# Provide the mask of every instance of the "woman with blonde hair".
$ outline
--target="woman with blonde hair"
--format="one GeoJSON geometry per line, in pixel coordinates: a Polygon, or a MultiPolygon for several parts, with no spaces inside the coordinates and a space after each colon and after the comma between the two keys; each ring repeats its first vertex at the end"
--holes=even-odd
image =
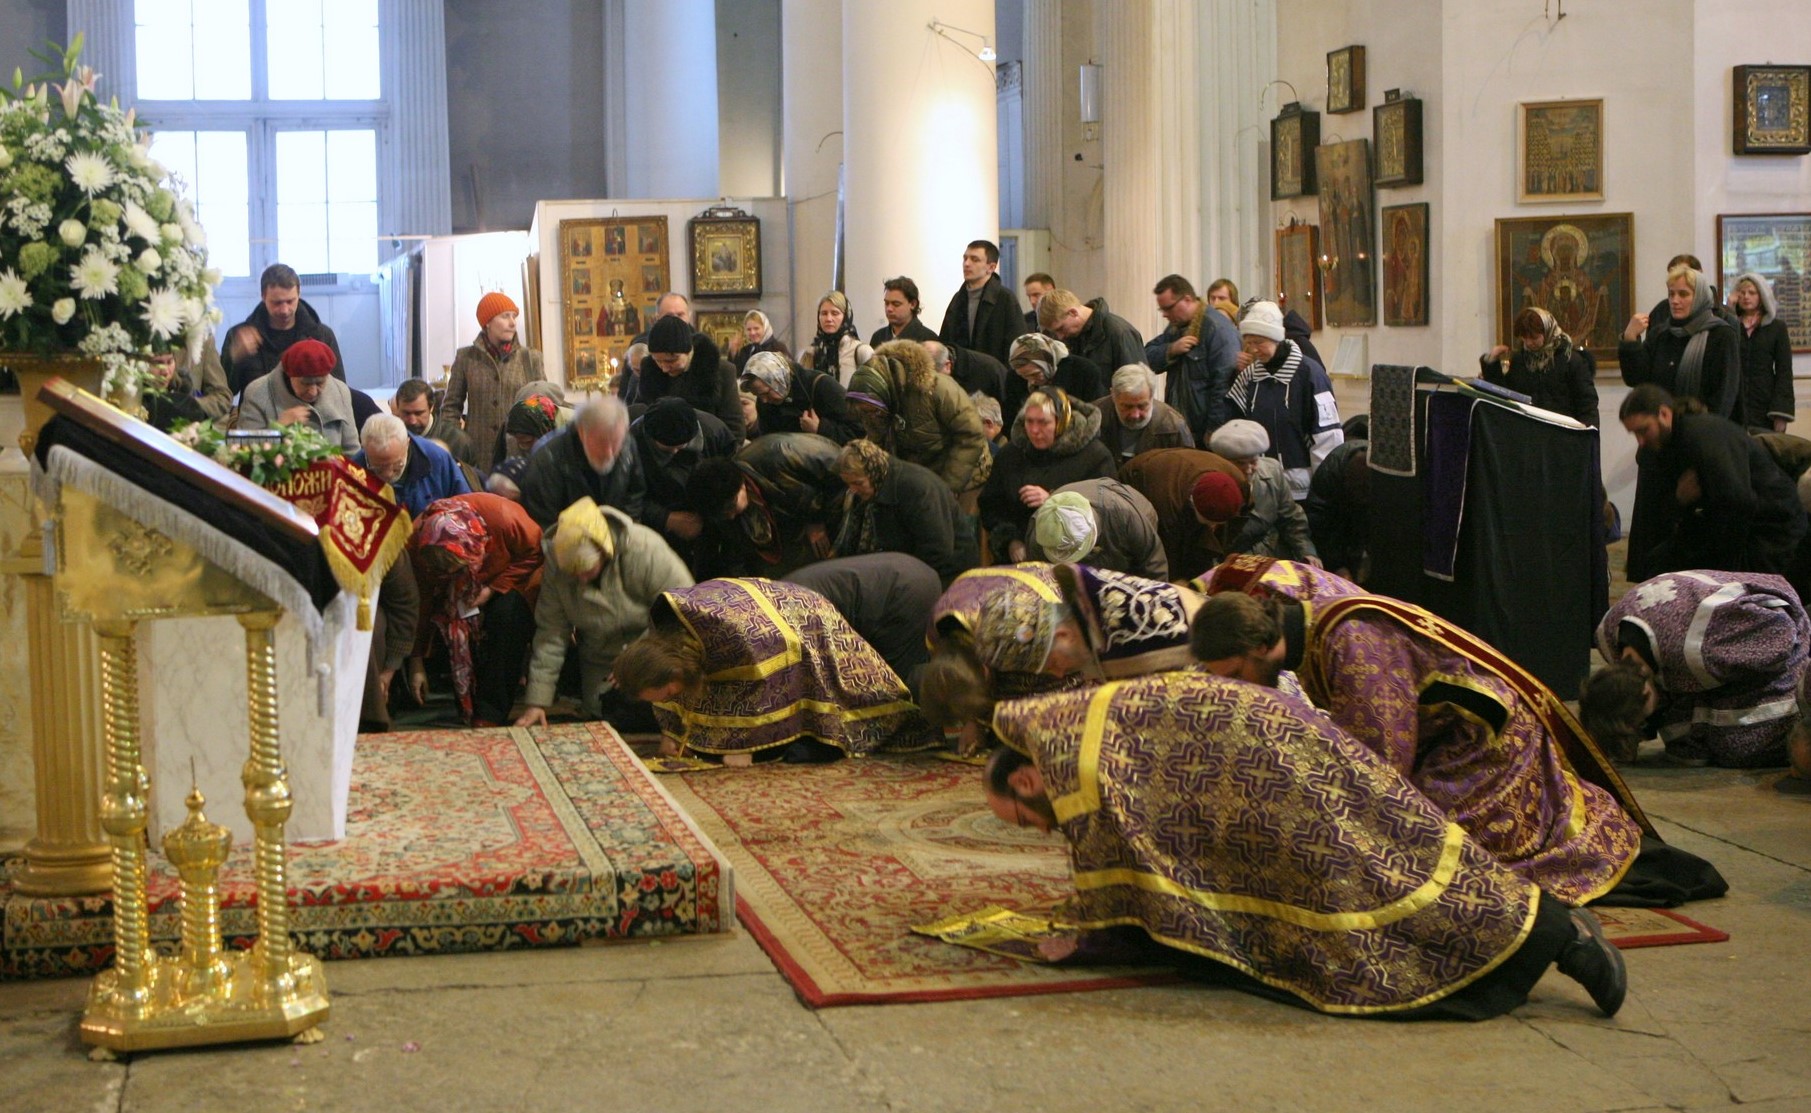
{"type": "Polygon", "coordinates": [[[853,322],[847,297],[841,291],[831,290],[819,300],[817,312],[818,330],[809,349],[805,351],[800,362],[805,367],[832,375],[846,388],[854,371],[872,358],[874,349],[861,341],[853,322]]]}
{"type": "Polygon", "coordinates": [[[790,353],[787,347],[775,337],[770,318],[763,312],[755,308],[744,313],[740,342],[731,358],[738,374],[742,373],[749,359],[758,352],[774,352],[790,360],[790,353]]]}

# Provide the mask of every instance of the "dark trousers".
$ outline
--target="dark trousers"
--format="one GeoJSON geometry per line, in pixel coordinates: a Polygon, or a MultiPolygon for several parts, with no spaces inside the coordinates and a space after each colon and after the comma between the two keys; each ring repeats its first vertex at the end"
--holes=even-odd
{"type": "Polygon", "coordinates": [[[535,631],[534,611],[519,592],[495,593],[482,609],[483,619],[480,634],[473,649],[474,688],[473,718],[496,723],[507,722],[517,696],[535,631]]]}

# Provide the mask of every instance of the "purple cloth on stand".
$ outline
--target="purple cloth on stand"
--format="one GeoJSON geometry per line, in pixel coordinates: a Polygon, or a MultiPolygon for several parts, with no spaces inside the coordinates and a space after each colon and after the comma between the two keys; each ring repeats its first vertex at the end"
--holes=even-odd
{"type": "Polygon", "coordinates": [[[1425,574],[1447,581],[1453,581],[1462,522],[1470,456],[1472,412],[1478,401],[1463,394],[1437,391],[1428,397],[1426,461],[1427,478],[1423,488],[1423,566],[1425,574]]]}

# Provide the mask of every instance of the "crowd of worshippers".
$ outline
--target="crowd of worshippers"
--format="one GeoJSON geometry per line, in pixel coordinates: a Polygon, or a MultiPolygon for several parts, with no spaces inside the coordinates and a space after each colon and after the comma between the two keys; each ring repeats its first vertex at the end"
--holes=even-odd
{"type": "MultiPolygon", "coordinates": [[[[1080,884],[1065,913],[1083,932],[1047,955],[1061,961],[1201,961],[1229,983],[1339,1015],[1484,1018],[1515,1008],[1550,965],[1580,982],[1606,1015],[1621,1007],[1627,974],[1586,904],[1672,905],[1725,892],[1713,865],[1663,842],[1614,766],[1655,733],[1680,763],[1811,766],[1803,708],[1811,624],[1791,583],[1758,562],[1760,509],[1739,520],[1716,500],[1737,477],[1758,489],[1777,451],[1696,399],[1746,397],[1743,303],[1765,280],[1737,290],[1734,324],[1717,314],[1697,267],[1669,271],[1668,325],[1636,317],[1622,347],[1625,377],[1643,381],[1620,416],[1641,443],[1642,491],[1675,495],[1652,573],[1601,621],[1596,640],[1609,666],[1587,684],[1580,715],[1493,647],[1419,607],[1365,591],[1367,466],[1362,419],[1343,423],[1302,318],[1216,281],[1203,297],[1180,275],[1158,280],[1152,294],[1168,328],[1147,342],[1099,298],[1085,302],[1042,274],[1027,280],[1030,314],[996,277],[997,249],[977,240],[937,333],[926,327],[911,278],[885,283],[887,324],[862,341],[840,292],[821,299],[813,342],[796,360],[756,311],[732,353],[692,327],[687,299],[668,293],[607,393],[571,407],[518,337],[519,309],[501,293],[480,300],[475,342],[459,351],[443,395],[412,379],[383,412],[346,386],[333,335],[298,297],[293,272],[273,267],[259,311],[227,333],[216,367],[236,393],[239,424],[311,422],[390,487],[414,518],[413,546],[382,584],[366,694],[365,727],[385,729],[392,697],[425,701],[436,658],[468,723],[539,725],[563,693],[583,716],[660,734],[662,754],[739,766],[935,749],[986,755],[985,794],[996,816],[1067,838],[1080,884]]],[[[1518,352],[1486,352],[1482,372],[1543,407],[1596,423],[1589,360],[1544,310],[1517,318],[1518,352]]],[[[1790,390],[1759,403],[1772,437],[1792,414],[1790,390]]],[[[173,408],[203,401],[183,381],[170,391],[173,408]]]]}

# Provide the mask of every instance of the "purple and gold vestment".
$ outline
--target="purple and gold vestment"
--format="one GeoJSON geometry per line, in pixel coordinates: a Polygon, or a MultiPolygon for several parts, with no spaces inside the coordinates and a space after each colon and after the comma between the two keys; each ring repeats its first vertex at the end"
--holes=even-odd
{"type": "Polygon", "coordinates": [[[1324,602],[1306,624],[1299,677],[1311,700],[1337,723],[1399,772],[1507,867],[1568,903],[1582,904],[1605,894],[1621,880],[1639,851],[1645,819],[1616,772],[1560,700],[1524,670],[1478,638],[1422,609],[1387,597],[1355,595],[1324,602]]]}
{"type": "Polygon", "coordinates": [[[1058,914],[1086,930],[1134,924],[1162,944],[1216,959],[1330,1013],[1359,1015],[1404,1010],[1439,1000],[1480,979],[1516,951],[1533,925],[1538,896],[1535,886],[1503,865],[1394,770],[1307,704],[1267,688],[1197,672],[1169,672],[1008,702],[995,709],[994,730],[1007,744],[1029,755],[1040,769],[1061,830],[1070,844],[1076,894],[1058,914]]]}
{"type": "Polygon", "coordinates": [[[1633,587],[1604,617],[1597,630],[1598,645],[1606,660],[1615,661],[1626,643],[1622,625],[1629,622],[1643,633],[1653,653],[1656,683],[1666,696],[1659,713],[1659,732],[1668,749],[1729,766],[1784,765],[1786,742],[1798,718],[1797,692],[1811,646],[1811,623],[1794,589],[1782,578],[1764,574],[1715,571],[1687,571],[1662,574],[1633,587]]]}
{"type": "Polygon", "coordinates": [[[653,705],[664,735],[690,750],[713,754],[748,753],[785,745],[804,737],[814,738],[852,755],[928,748],[941,743],[898,676],[824,597],[799,585],[763,579],[717,579],[663,594],[652,610],[655,622],[674,615],[703,645],[705,678],[700,693],[653,705]]]}

